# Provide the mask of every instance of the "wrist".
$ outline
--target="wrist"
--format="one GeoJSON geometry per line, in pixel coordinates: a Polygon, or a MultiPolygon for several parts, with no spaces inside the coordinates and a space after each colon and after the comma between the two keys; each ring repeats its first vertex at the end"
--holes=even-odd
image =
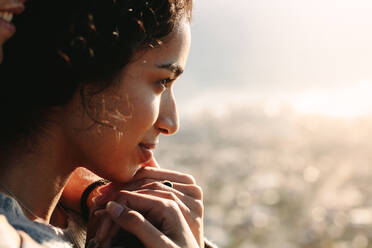
{"type": "Polygon", "coordinates": [[[101,188],[102,188],[106,187],[109,182],[105,182],[104,184],[96,186],[89,194],[86,201],[87,206],[89,209],[93,206],[94,202],[93,199],[100,195],[102,195],[103,191],[102,193],[101,188]]]}
{"type": "Polygon", "coordinates": [[[88,186],[86,187],[81,196],[80,201],[80,208],[81,214],[84,220],[87,222],[89,217],[89,208],[93,205],[93,201],[92,199],[100,194],[99,189],[101,187],[102,187],[110,182],[109,181],[102,179],[101,179],[92,183],[88,186]]]}
{"type": "Polygon", "coordinates": [[[62,195],[59,202],[64,208],[72,210],[78,213],[81,213],[80,200],[84,190],[93,182],[102,179],[96,175],[92,172],[82,167],[78,167],[71,175],[67,183],[64,188],[62,195]]]}

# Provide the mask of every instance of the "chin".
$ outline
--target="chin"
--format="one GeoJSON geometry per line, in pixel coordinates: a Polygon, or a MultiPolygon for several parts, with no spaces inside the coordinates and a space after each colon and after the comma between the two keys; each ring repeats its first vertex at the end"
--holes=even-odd
{"type": "Polygon", "coordinates": [[[132,180],[134,176],[140,167],[140,166],[141,165],[137,164],[128,163],[125,167],[123,166],[119,166],[124,169],[118,169],[121,171],[115,170],[109,172],[103,173],[105,175],[104,178],[115,183],[126,183],[132,180]]]}

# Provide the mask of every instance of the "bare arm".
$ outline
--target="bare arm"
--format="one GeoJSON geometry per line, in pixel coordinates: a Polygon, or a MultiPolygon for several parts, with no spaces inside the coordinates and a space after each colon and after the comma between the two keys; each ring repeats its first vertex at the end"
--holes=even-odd
{"type": "MultiPolygon", "coordinates": [[[[64,207],[68,208],[80,213],[80,200],[83,193],[86,188],[92,183],[100,179],[102,179],[96,175],[92,172],[84,168],[80,167],[74,171],[65,187],[61,197],[60,202],[64,207]]],[[[91,204],[91,200],[94,196],[98,194],[98,187],[89,195],[87,203],[89,207],[91,204]]]]}
{"type": "MultiPolygon", "coordinates": [[[[76,212],[80,213],[80,200],[83,193],[86,188],[92,183],[98,180],[103,179],[98,176],[92,172],[82,167],[78,167],[72,174],[66,186],[65,187],[60,200],[60,203],[66,208],[74,210],[76,212]]],[[[89,196],[87,202],[88,208],[93,204],[91,200],[93,197],[98,195],[98,188],[94,189],[89,196]]],[[[147,167],[153,167],[158,168],[159,166],[155,160],[152,160],[142,165],[142,166],[147,167]]]]}

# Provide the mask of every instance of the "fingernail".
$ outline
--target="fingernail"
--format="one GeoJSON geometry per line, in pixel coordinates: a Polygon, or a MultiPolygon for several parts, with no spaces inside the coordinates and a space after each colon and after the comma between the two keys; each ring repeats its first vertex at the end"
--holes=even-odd
{"type": "Polygon", "coordinates": [[[102,209],[94,211],[94,216],[95,216],[99,217],[104,215],[106,212],[106,210],[105,209],[102,209]]]}
{"type": "Polygon", "coordinates": [[[120,216],[124,209],[121,205],[113,201],[111,201],[107,203],[106,208],[106,209],[111,216],[115,218],[118,218],[120,216]]]}

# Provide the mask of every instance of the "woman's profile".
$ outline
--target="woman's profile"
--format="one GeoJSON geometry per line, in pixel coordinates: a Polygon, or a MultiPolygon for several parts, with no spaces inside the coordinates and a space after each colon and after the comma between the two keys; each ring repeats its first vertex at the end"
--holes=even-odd
{"type": "Polygon", "coordinates": [[[109,246],[116,229],[121,228],[133,233],[146,247],[204,247],[202,215],[203,217],[202,193],[192,177],[181,173],[150,167],[140,168],[141,164],[152,160],[152,150],[156,148],[160,134],[174,134],[178,128],[178,118],[172,86],[185,67],[190,45],[190,25],[192,1],[171,0],[151,1],[112,0],[108,1],[47,1],[29,0],[27,11],[16,19],[17,32],[4,50],[5,59],[0,69],[3,85],[0,98],[4,119],[0,125],[2,131],[0,140],[0,211],[15,229],[24,231],[35,241],[46,247],[73,247],[74,240],[69,233],[50,224],[50,220],[66,184],[75,169],[81,165],[116,184],[126,184],[127,190],[119,191],[97,199],[97,209],[100,204],[103,208],[90,218],[87,245],[109,246]]]}

